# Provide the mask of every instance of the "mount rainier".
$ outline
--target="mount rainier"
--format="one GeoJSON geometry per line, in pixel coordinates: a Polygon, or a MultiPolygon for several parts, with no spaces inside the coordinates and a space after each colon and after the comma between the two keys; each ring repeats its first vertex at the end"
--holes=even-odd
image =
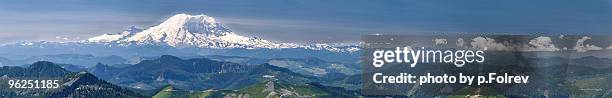
{"type": "Polygon", "coordinates": [[[123,46],[128,45],[141,45],[150,44],[167,45],[172,47],[181,48],[193,47],[222,49],[229,48],[244,48],[248,49],[265,48],[272,49],[295,48],[301,48],[319,50],[321,49],[339,52],[353,52],[359,49],[355,47],[350,47],[340,48],[325,44],[304,45],[300,45],[292,43],[278,43],[253,37],[247,37],[236,34],[213,18],[205,15],[199,15],[177,14],[158,25],[149,28],[145,30],[142,30],[132,27],[126,31],[116,34],[106,34],[88,39],[86,42],[99,43],[109,43],[118,44],[123,46]]]}

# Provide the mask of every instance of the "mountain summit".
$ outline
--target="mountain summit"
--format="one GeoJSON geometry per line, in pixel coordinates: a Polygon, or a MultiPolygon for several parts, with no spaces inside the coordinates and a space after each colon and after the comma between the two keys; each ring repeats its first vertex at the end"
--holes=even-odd
{"type": "Polygon", "coordinates": [[[87,41],[92,42],[112,43],[129,44],[162,44],[180,48],[188,47],[211,48],[295,48],[300,46],[294,44],[284,43],[278,43],[256,38],[243,36],[236,34],[213,18],[205,15],[199,15],[177,14],[158,25],[141,31],[135,28],[116,34],[106,34],[88,39],[87,41]]]}

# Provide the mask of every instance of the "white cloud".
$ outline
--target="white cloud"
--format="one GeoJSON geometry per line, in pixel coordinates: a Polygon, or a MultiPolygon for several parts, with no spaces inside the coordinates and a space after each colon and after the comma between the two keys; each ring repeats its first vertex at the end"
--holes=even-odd
{"type": "Polygon", "coordinates": [[[556,51],[561,50],[555,46],[552,42],[552,39],[549,37],[540,36],[540,37],[535,38],[531,40],[530,39],[529,45],[531,45],[526,47],[527,49],[523,51],[556,51]]]}
{"type": "Polygon", "coordinates": [[[578,52],[586,52],[592,50],[602,50],[603,48],[593,45],[589,44],[587,44],[583,43],[587,40],[591,39],[592,38],[586,36],[584,37],[583,37],[577,41],[575,47],[574,45],[574,49],[578,52]]]}
{"type": "Polygon", "coordinates": [[[435,43],[435,45],[443,45],[447,44],[447,39],[441,38],[437,38],[433,40],[435,43]]]}
{"type": "Polygon", "coordinates": [[[505,50],[509,50],[510,48],[505,45],[501,43],[496,42],[494,39],[486,37],[477,37],[471,40],[473,41],[470,43],[472,47],[472,48],[476,49],[493,50],[497,50],[501,51],[505,50]]]}

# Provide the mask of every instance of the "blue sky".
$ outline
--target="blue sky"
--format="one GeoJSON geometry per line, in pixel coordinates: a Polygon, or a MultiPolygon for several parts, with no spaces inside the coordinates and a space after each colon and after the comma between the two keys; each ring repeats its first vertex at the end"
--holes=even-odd
{"type": "Polygon", "coordinates": [[[14,0],[10,1],[0,1],[0,43],[19,41],[34,41],[38,40],[63,41],[83,40],[89,37],[107,33],[117,33],[132,25],[144,28],[158,24],[166,18],[178,13],[199,14],[205,14],[217,18],[233,30],[245,35],[286,42],[330,42],[359,40],[360,35],[374,33],[415,34],[446,33],[470,33],[477,32],[513,34],[551,33],[558,34],[607,34],[612,32],[612,2],[604,0],[509,0],[505,1],[497,0],[371,0],[243,0],[156,0],[149,1],[107,0],[60,0],[56,1],[44,0],[14,0]]]}

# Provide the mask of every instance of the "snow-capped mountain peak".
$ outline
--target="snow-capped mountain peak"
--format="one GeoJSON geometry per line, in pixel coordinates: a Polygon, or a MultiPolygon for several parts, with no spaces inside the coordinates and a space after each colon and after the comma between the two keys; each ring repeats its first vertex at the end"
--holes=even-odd
{"type": "Polygon", "coordinates": [[[194,46],[201,47],[210,46],[210,44],[215,44],[214,39],[227,34],[232,33],[229,29],[225,28],[222,24],[218,23],[214,18],[204,15],[196,15],[178,14],[171,17],[159,25],[155,26],[143,31],[138,33],[133,36],[122,41],[126,42],[130,42],[153,43],[164,43],[171,46],[178,47],[187,47],[194,46]]]}
{"type": "Polygon", "coordinates": [[[178,14],[171,17],[157,26],[152,27],[144,31],[139,35],[148,34],[155,34],[159,35],[166,34],[170,35],[175,34],[188,33],[211,34],[223,34],[231,32],[231,31],[218,22],[212,17],[211,17],[204,15],[192,15],[182,14],[178,14]]]}
{"type": "Polygon", "coordinates": [[[136,28],[131,28],[123,33],[115,34],[106,34],[88,39],[87,42],[102,43],[116,43],[122,45],[132,45],[155,44],[161,44],[179,48],[189,47],[208,48],[243,48],[247,49],[264,48],[272,49],[285,48],[303,48],[319,50],[323,49],[335,51],[339,50],[338,48],[330,47],[323,47],[308,45],[301,45],[290,43],[278,43],[253,37],[243,36],[233,32],[215,19],[215,18],[204,15],[198,15],[178,14],[169,18],[160,24],[144,30],[140,30],[136,28]]]}
{"type": "Polygon", "coordinates": [[[212,48],[285,48],[298,47],[297,45],[281,43],[276,43],[261,39],[243,36],[236,34],[224,26],[212,17],[204,15],[198,15],[178,14],[171,17],[157,26],[154,26],[145,30],[141,31],[137,29],[131,29],[119,34],[106,34],[88,39],[89,42],[102,42],[106,43],[110,42],[128,44],[164,44],[175,47],[189,47],[212,48]],[[134,31],[139,31],[135,33],[134,31]]]}

